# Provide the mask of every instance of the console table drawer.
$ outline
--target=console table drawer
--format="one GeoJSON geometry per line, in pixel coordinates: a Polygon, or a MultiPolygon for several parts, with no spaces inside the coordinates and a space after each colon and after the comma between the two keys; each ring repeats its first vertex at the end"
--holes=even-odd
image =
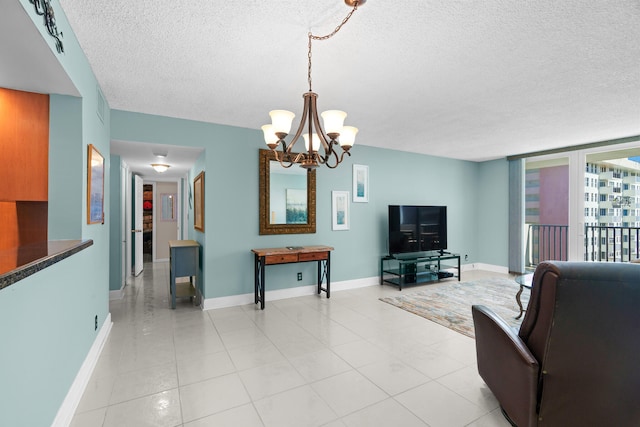
{"type": "Polygon", "coordinates": [[[328,252],[314,252],[310,253],[300,253],[299,256],[299,260],[300,262],[307,261],[312,261],[323,260],[328,259],[328,252]]]}
{"type": "Polygon", "coordinates": [[[292,254],[283,254],[269,255],[265,256],[265,264],[274,264],[289,263],[293,263],[298,262],[298,253],[292,254]]]}

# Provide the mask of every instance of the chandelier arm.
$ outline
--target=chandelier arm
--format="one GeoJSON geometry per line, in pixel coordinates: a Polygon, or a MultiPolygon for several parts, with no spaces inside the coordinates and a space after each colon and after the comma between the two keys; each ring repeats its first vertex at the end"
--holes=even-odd
{"type": "Polygon", "coordinates": [[[303,94],[304,102],[304,107],[302,115],[300,124],[294,136],[289,144],[287,149],[287,153],[291,153],[293,147],[298,140],[302,133],[304,129],[305,124],[307,120],[307,115],[310,107],[309,104],[310,104],[309,97],[316,94],[310,92],[306,92],[308,93],[303,94]]]}
{"type": "Polygon", "coordinates": [[[311,109],[310,107],[311,114],[310,121],[312,117],[315,126],[318,137],[323,147],[325,152],[325,156],[327,156],[333,151],[332,144],[333,140],[331,140],[325,135],[324,131],[320,125],[317,110],[317,105],[316,101],[317,97],[314,97],[311,101],[311,109]]]}
{"type": "Polygon", "coordinates": [[[294,159],[293,158],[292,164],[295,163],[300,163],[302,158],[304,157],[304,153],[298,153],[294,159]]]}
{"type": "Polygon", "coordinates": [[[290,168],[294,163],[289,160],[288,164],[285,164],[286,161],[284,152],[280,153],[278,153],[275,149],[271,151],[273,151],[276,158],[280,164],[283,168],[290,168]]]}
{"type": "Polygon", "coordinates": [[[334,149],[334,153],[336,160],[336,161],[335,165],[331,166],[327,161],[326,166],[332,169],[336,168],[339,164],[341,164],[344,159],[345,153],[347,156],[351,156],[351,153],[348,151],[343,151],[339,158],[338,158],[337,154],[334,149]]]}

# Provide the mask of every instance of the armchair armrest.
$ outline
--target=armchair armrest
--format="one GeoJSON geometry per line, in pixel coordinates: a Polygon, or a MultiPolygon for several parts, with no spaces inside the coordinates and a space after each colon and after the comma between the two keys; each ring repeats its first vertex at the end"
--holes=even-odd
{"type": "Polygon", "coordinates": [[[475,330],[478,372],[499,402],[502,408],[515,424],[521,427],[536,425],[537,421],[536,411],[538,387],[539,364],[525,344],[506,322],[487,307],[479,305],[472,305],[472,312],[475,330]]]}

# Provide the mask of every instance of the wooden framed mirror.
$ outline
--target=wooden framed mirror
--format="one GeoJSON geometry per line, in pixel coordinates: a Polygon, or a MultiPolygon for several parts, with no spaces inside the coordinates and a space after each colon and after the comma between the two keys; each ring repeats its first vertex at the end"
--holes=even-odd
{"type": "Polygon", "coordinates": [[[316,229],[316,171],[312,169],[308,171],[296,165],[286,168],[282,167],[271,150],[259,149],[259,235],[282,234],[302,234],[315,233],[316,229]]]}

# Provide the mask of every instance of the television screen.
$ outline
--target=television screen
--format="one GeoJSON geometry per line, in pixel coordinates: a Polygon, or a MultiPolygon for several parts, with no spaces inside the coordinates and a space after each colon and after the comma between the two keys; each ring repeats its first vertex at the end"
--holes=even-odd
{"type": "Polygon", "coordinates": [[[421,252],[447,249],[447,217],[446,206],[423,206],[389,205],[389,254],[395,254],[421,252]]]}

